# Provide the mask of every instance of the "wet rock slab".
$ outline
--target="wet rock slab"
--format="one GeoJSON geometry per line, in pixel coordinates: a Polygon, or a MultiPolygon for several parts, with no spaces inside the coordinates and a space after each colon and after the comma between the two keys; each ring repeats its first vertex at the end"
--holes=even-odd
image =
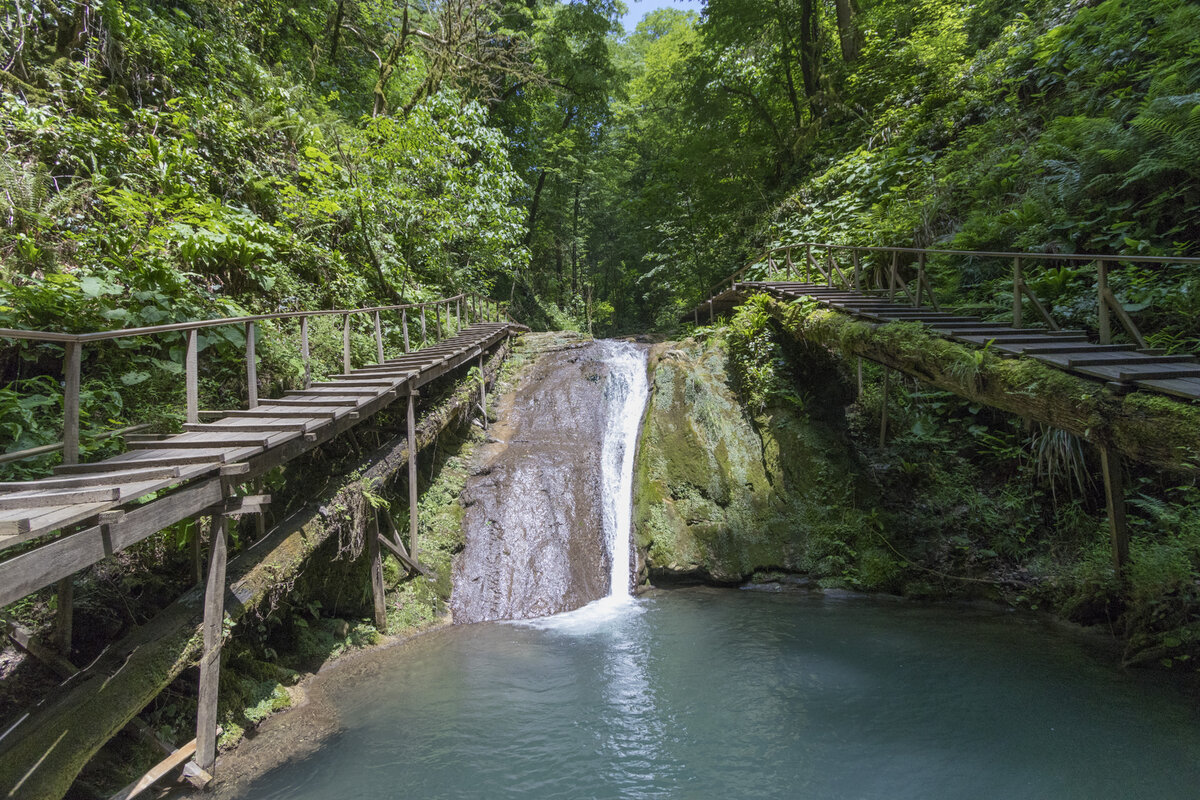
{"type": "Polygon", "coordinates": [[[520,374],[514,390],[499,400],[499,421],[491,426],[491,442],[478,451],[475,471],[463,491],[465,548],[456,559],[452,607],[455,623],[537,617],[577,608],[608,593],[607,557],[601,515],[601,447],[606,421],[603,391],[607,372],[598,344],[591,342],[564,343],[558,338],[527,336],[525,345],[539,352],[520,374]]]}

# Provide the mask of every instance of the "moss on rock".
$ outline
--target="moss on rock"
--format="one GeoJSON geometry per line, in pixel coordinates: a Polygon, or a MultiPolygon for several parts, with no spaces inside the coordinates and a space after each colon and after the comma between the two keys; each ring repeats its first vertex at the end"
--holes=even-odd
{"type": "Polygon", "coordinates": [[[636,462],[634,519],[636,540],[651,575],[698,578],[735,583],[761,570],[807,571],[837,582],[849,562],[838,558],[831,543],[846,538],[845,525],[853,527],[853,538],[871,525],[861,500],[871,493],[838,428],[827,419],[816,420],[794,406],[770,405],[760,414],[751,414],[733,386],[728,353],[722,343],[689,341],[660,344],[651,352],[652,392],[636,462]]]}

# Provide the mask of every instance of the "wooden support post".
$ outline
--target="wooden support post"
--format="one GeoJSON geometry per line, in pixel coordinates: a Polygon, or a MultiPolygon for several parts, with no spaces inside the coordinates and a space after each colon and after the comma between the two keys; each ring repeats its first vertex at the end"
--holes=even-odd
{"type": "Polygon", "coordinates": [[[863,359],[861,356],[857,358],[857,393],[856,397],[861,398],[863,389],[863,376],[864,372],[863,359]]]}
{"type": "Polygon", "coordinates": [[[1012,315],[1013,319],[1012,328],[1023,328],[1023,293],[1022,289],[1023,281],[1022,263],[1020,257],[1014,257],[1013,268],[1013,294],[1012,315]]]}
{"type": "Polygon", "coordinates": [[[421,307],[421,337],[422,347],[427,346],[427,335],[426,312],[426,308],[423,304],[421,307]]]}
{"type": "Polygon", "coordinates": [[[835,268],[833,252],[833,248],[827,248],[827,267],[828,271],[827,278],[827,285],[832,288],[834,284],[833,279],[835,268]]]}
{"type": "Polygon", "coordinates": [[[767,276],[768,280],[774,280],[776,271],[774,261],[772,255],[768,254],[767,261],[767,276]]]}
{"type": "Polygon", "coordinates": [[[698,315],[699,317],[699,306],[694,308],[694,324],[699,327],[698,315]]]}
{"type": "Polygon", "coordinates": [[[309,344],[309,317],[304,315],[301,319],[301,354],[304,367],[304,389],[310,388],[312,383],[311,376],[311,362],[309,344]]]}
{"type": "Polygon", "coordinates": [[[806,268],[805,277],[805,281],[811,283],[812,281],[812,269],[813,261],[811,251],[811,245],[806,245],[806,254],[805,264],[806,268]]]}
{"type": "Polygon", "coordinates": [[[373,598],[373,619],[376,629],[382,633],[387,633],[386,596],[383,573],[381,552],[379,540],[380,529],[377,509],[373,511],[366,530],[370,576],[373,598]]]}
{"type": "Polygon", "coordinates": [[[195,328],[186,332],[185,376],[186,422],[195,423],[199,421],[198,378],[198,332],[195,328]]]}
{"type": "Polygon", "coordinates": [[[248,408],[256,408],[258,404],[258,397],[256,351],[256,330],[254,322],[247,322],[245,326],[246,352],[246,364],[248,395],[248,408]]]}
{"type": "Polygon", "coordinates": [[[385,359],[382,332],[381,316],[379,311],[375,311],[373,316],[374,330],[377,354],[377,363],[382,364],[385,359]]]}
{"type": "Polygon", "coordinates": [[[888,418],[888,398],[889,390],[890,368],[885,366],[883,374],[881,406],[880,437],[880,449],[886,445],[888,418]]]}
{"type": "Polygon", "coordinates": [[[1097,285],[1099,343],[1104,344],[1111,344],[1111,322],[1109,306],[1106,301],[1106,292],[1108,288],[1108,263],[1101,259],[1097,264],[1097,285]]]}
{"type": "Polygon", "coordinates": [[[72,653],[73,637],[73,576],[69,576],[58,581],[56,589],[56,598],[57,604],[54,633],[55,644],[60,654],[69,659],[72,653]]]}
{"type": "Polygon", "coordinates": [[[419,394],[410,388],[408,396],[406,421],[407,425],[407,440],[409,453],[408,466],[409,501],[409,554],[414,562],[419,562],[418,547],[418,490],[417,447],[415,413],[415,399],[419,394]]]}
{"type": "Polygon", "coordinates": [[[410,343],[406,309],[402,309],[402,326],[404,345],[404,352],[407,354],[411,352],[410,347],[410,343]]]}
{"type": "Polygon", "coordinates": [[[1120,452],[1103,444],[1100,449],[1103,476],[1105,487],[1106,503],[1115,573],[1120,577],[1128,561],[1129,549],[1129,538],[1126,520],[1125,495],[1123,458],[1120,452]]]}
{"type": "Polygon", "coordinates": [[[199,585],[204,578],[203,564],[202,559],[202,547],[201,524],[199,519],[194,520],[195,527],[190,546],[192,565],[193,583],[199,585]]]}
{"type": "Polygon", "coordinates": [[[714,321],[714,304],[712,299],[708,300],[709,310],[709,321],[711,325],[714,321]]]}
{"type": "Polygon", "coordinates": [[[925,276],[926,254],[923,252],[918,254],[918,267],[916,291],[913,297],[913,306],[918,308],[921,304],[922,294],[925,282],[925,276]]]}
{"type": "Polygon", "coordinates": [[[861,262],[859,254],[857,250],[852,250],[851,254],[853,269],[853,278],[854,288],[859,291],[862,291],[861,276],[861,262]]]}
{"type": "Polygon", "coordinates": [[[436,338],[439,342],[443,338],[441,317],[440,312],[440,304],[434,306],[436,330],[436,338]]]}
{"type": "Polygon", "coordinates": [[[350,325],[350,314],[343,314],[343,368],[344,373],[349,373],[352,371],[350,325]]]}
{"type": "Polygon", "coordinates": [[[224,606],[227,551],[227,518],[222,514],[216,513],[211,517],[210,557],[205,597],[203,629],[203,653],[201,657],[197,719],[197,740],[196,765],[205,771],[211,772],[216,756],[218,688],[224,615],[224,606]]]}
{"type": "Polygon", "coordinates": [[[478,367],[480,374],[480,406],[484,431],[488,431],[488,420],[486,404],[487,403],[486,380],[484,370],[485,365],[483,355],[481,354],[478,361],[478,367]]]}
{"type": "Polygon", "coordinates": [[[460,297],[455,300],[455,304],[456,330],[461,330],[462,326],[462,301],[460,297]]]}
{"type": "Polygon", "coordinates": [[[80,439],[80,401],[81,379],[81,343],[68,341],[65,345],[64,364],[64,400],[63,447],[62,464],[73,464],[78,462],[80,439]]]}
{"type": "Polygon", "coordinates": [[[785,276],[789,280],[793,280],[795,275],[795,269],[791,254],[792,250],[793,249],[789,248],[785,251],[785,257],[787,266],[785,276]]]}
{"type": "Polygon", "coordinates": [[[889,301],[894,303],[895,299],[898,274],[898,264],[899,252],[893,252],[889,278],[889,301]]]}

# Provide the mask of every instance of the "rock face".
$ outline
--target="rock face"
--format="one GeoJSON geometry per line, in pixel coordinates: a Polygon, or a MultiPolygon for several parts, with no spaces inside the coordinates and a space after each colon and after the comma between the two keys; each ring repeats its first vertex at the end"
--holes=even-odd
{"type": "Polygon", "coordinates": [[[601,518],[601,447],[606,421],[603,389],[607,371],[595,343],[553,334],[528,334],[521,346],[533,360],[519,374],[515,389],[498,400],[499,423],[492,425],[490,442],[478,452],[475,474],[468,480],[460,500],[464,508],[463,525],[466,545],[455,561],[452,606],[455,623],[537,617],[577,608],[608,593],[608,558],[601,518]]]}
{"type": "MultiPolygon", "coordinates": [[[[854,526],[857,534],[867,522],[870,493],[836,419],[818,419],[797,408],[769,408],[761,414],[751,415],[732,386],[727,355],[722,346],[689,341],[657,345],[651,353],[652,394],[639,448],[634,491],[636,541],[650,575],[736,582],[759,570],[778,569],[827,575],[837,571],[840,543],[853,540],[844,526],[854,526]]],[[[838,394],[844,390],[834,386],[805,386],[810,394],[838,394]]]]}

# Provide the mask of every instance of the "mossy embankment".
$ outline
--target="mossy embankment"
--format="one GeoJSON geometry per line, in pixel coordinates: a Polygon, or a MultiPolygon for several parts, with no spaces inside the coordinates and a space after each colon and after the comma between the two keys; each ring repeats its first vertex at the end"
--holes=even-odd
{"type": "Polygon", "coordinates": [[[690,579],[735,584],[781,572],[801,575],[821,586],[889,592],[922,599],[984,599],[1042,612],[1114,633],[1124,645],[1124,661],[1190,669],[1200,650],[1200,494],[1195,475],[1197,409],[1168,399],[1116,394],[1038,364],[971,351],[904,325],[876,329],[806,305],[757,298],[745,303],[725,326],[696,329],[694,338],[655,347],[653,385],[635,475],[635,530],[649,580],[690,579]],[[1127,467],[1130,562],[1121,576],[1113,570],[1098,452],[1094,444],[1115,446],[1131,454],[1127,467]],[[887,442],[880,444],[879,426],[885,395],[882,366],[895,369],[885,391],[890,420],[887,442]],[[1009,391],[1012,407],[991,400],[1009,391]],[[867,356],[859,384],[857,355],[867,356]]]}

